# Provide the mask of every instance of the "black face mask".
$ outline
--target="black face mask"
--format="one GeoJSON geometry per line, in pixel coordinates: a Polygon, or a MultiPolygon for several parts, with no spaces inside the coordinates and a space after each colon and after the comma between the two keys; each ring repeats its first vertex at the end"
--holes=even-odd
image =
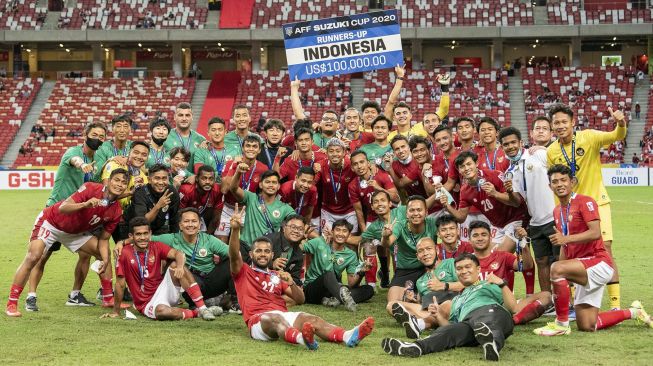
{"type": "Polygon", "coordinates": [[[162,138],[164,139],[153,137],[152,136],[152,140],[156,145],[161,146],[164,144],[167,139],[168,138],[162,138]]]}
{"type": "Polygon", "coordinates": [[[87,137],[85,143],[91,150],[96,151],[102,144],[104,142],[99,139],[87,137]]]}

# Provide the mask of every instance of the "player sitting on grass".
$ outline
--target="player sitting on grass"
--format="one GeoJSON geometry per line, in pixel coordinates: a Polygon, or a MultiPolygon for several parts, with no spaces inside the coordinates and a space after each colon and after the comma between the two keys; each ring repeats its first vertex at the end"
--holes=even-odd
{"type": "MultiPolygon", "coordinates": [[[[91,182],[85,183],[73,194],[69,198],[43,210],[37,218],[32,231],[27,254],[18,268],[13,280],[6,309],[6,315],[13,317],[20,317],[21,313],[17,310],[17,302],[33,267],[37,264],[43,253],[51,247],[55,242],[59,242],[74,253],[81,251],[101,259],[98,271],[102,287],[103,307],[113,307],[112,273],[110,264],[109,241],[111,234],[119,223],[122,211],[117,199],[126,191],[129,180],[129,173],[122,169],[113,170],[106,185],[91,182]],[[95,237],[92,232],[102,227],[101,233],[95,237]]],[[[79,293],[80,287],[72,291],[79,293]]]]}
{"type": "MultiPolygon", "coordinates": [[[[414,297],[409,291],[405,296],[403,301],[390,302],[386,308],[400,325],[405,328],[407,337],[413,339],[419,338],[420,333],[426,329],[434,327],[438,325],[437,319],[427,311],[430,304],[435,301],[442,305],[445,301],[453,299],[464,287],[458,280],[455,270],[454,259],[450,258],[439,262],[434,239],[424,237],[417,242],[417,258],[425,267],[426,273],[417,280],[416,285],[418,296],[414,297]]],[[[443,306],[448,310],[450,302],[443,306]]]]}
{"type": "Polygon", "coordinates": [[[615,310],[599,313],[603,292],[606,284],[609,283],[614,273],[612,258],[604,246],[601,231],[598,204],[591,197],[575,193],[573,189],[575,182],[571,169],[564,165],[553,165],[548,172],[551,188],[561,203],[554,210],[556,229],[554,234],[550,236],[551,243],[562,247],[565,259],[553,263],[550,273],[556,313],[556,321],[545,326],[534,330],[535,334],[546,336],[566,335],[571,333],[568,316],[570,297],[569,281],[575,283],[575,291],[574,308],[576,312],[576,322],[579,330],[591,332],[610,327],[629,319],[635,319],[653,328],[653,322],[639,301],[634,301],[628,310],[615,310]]]}
{"type": "Polygon", "coordinates": [[[116,268],[115,300],[113,312],[102,316],[115,318],[120,316],[120,307],[123,296],[124,287],[127,285],[133,297],[136,309],[148,318],[158,320],[180,320],[201,317],[205,320],[214,320],[216,315],[222,315],[222,309],[216,306],[208,308],[204,305],[202,293],[192,274],[185,267],[185,254],[157,241],[151,241],[152,232],[148,220],[143,217],[136,217],[129,222],[130,238],[133,244],[125,245],[117,259],[116,268]],[[183,309],[175,307],[179,302],[182,287],[188,293],[197,306],[196,310],[183,309]],[[168,269],[163,272],[161,266],[163,261],[173,260],[168,269]]]}
{"type": "Polygon", "coordinates": [[[256,340],[266,341],[281,338],[289,343],[305,345],[308,349],[315,350],[318,346],[315,335],[330,342],[343,343],[350,347],[354,347],[373,330],[374,318],[370,317],[354,328],[347,331],[340,327],[335,326],[314,315],[302,312],[288,312],[283,295],[290,297],[297,304],[304,304],[304,292],[293,280],[290,274],[284,271],[270,271],[269,267],[273,256],[272,245],[268,238],[260,237],[251,242],[250,256],[252,260],[252,265],[245,264],[240,253],[240,240],[241,218],[245,209],[239,211],[237,203],[234,212],[230,219],[231,233],[229,244],[230,265],[240,306],[251,337],[256,340]]]}
{"type": "Polygon", "coordinates": [[[455,268],[459,280],[464,287],[463,291],[452,300],[449,317],[435,302],[429,306],[429,311],[435,318],[440,325],[428,338],[418,340],[413,343],[409,343],[393,338],[385,338],[381,341],[384,352],[392,355],[412,357],[417,357],[430,353],[439,352],[458,347],[479,345],[483,348],[485,360],[499,361],[499,351],[503,348],[506,338],[512,334],[514,325],[510,311],[515,305],[515,300],[511,290],[507,287],[506,282],[491,273],[484,281],[478,279],[481,271],[479,260],[472,254],[466,253],[455,259],[455,268]]]}

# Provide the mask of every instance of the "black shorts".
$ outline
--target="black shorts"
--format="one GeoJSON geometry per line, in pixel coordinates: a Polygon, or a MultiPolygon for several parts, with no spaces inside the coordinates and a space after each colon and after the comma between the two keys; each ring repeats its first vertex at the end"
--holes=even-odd
{"type": "Polygon", "coordinates": [[[449,291],[432,291],[423,295],[421,299],[422,309],[427,309],[429,305],[433,303],[433,297],[435,296],[438,304],[441,304],[446,301],[451,300],[460,293],[459,292],[449,291]]]}
{"type": "Polygon", "coordinates": [[[424,267],[413,269],[396,269],[392,280],[389,287],[397,286],[401,287],[405,287],[407,281],[411,281],[414,288],[414,286],[417,281],[424,273],[424,267]]]}
{"type": "Polygon", "coordinates": [[[551,243],[548,236],[555,233],[554,229],[555,225],[554,221],[551,222],[540,226],[535,226],[529,225],[527,230],[528,234],[531,239],[531,245],[536,259],[553,256],[559,257],[560,252],[560,246],[556,246],[551,243]]]}

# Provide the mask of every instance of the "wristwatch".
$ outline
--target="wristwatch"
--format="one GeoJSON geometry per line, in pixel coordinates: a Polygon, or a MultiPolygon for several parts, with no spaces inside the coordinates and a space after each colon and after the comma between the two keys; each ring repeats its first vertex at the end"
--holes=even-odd
{"type": "Polygon", "coordinates": [[[444,287],[444,291],[449,291],[449,283],[447,282],[445,282],[444,287]]]}
{"type": "Polygon", "coordinates": [[[504,279],[501,284],[498,284],[499,287],[502,288],[506,286],[507,284],[507,283],[504,279]]]}

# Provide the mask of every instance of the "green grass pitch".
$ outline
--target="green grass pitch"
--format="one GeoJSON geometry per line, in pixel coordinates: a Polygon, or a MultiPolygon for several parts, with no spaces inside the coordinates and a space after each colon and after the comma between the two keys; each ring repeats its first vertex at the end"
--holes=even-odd
{"type": "MultiPolygon", "coordinates": [[[[98,318],[105,310],[100,308],[70,308],[63,305],[73,280],[72,272],[76,257],[64,249],[51,258],[39,290],[40,313],[24,313],[23,318],[15,319],[0,315],[0,338],[2,342],[0,364],[141,364],[152,365],[184,364],[315,365],[343,364],[350,365],[479,364],[484,363],[480,348],[465,348],[427,356],[418,360],[395,358],[384,354],[380,347],[380,340],[385,336],[404,337],[403,331],[384,311],[385,291],[381,291],[370,303],[360,305],[357,314],[308,305],[292,309],[318,314],[329,321],[350,328],[369,315],[376,317],[376,329],[357,349],[321,342],[317,353],[278,342],[257,342],[249,339],[244,322],[240,316],[228,315],[211,322],[198,320],[179,322],[154,322],[139,316],[137,321],[98,318]]],[[[541,318],[529,325],[517,327],[501,353],[502,361],[513,364],[617,365],[652,364],[653,330],[636,325],[634,321],[628,321],[611,329],[592,334],[575,331],[572,324],[572,335],[565,337],[545,338],[532,335],[532,330],[553,318],[541,318]]],[[[632,188],[610,188],[615,239],[615,252],[621,275],[622,307],[627,307],[633,299],[639,299],[653,313],[653,282],[650,245],[653,234],[653,189],[646,187],[632,188]]],[[[14,271],[25,254],[27,240],[35,218],[47,198],[46,191],[2,191],[0,195],[0,237],[2,249],[0,272],[0,292],[4,305],[14,271]]],[[[100,285],[97,276],[91,272],[83,290],[90,300],[100,285]]],[[[523,281],[518,274],[516,278],[516,295],[523,296],[523,281]]],[[[25,291],[18,306],[24,307],[25,291]]]]}

